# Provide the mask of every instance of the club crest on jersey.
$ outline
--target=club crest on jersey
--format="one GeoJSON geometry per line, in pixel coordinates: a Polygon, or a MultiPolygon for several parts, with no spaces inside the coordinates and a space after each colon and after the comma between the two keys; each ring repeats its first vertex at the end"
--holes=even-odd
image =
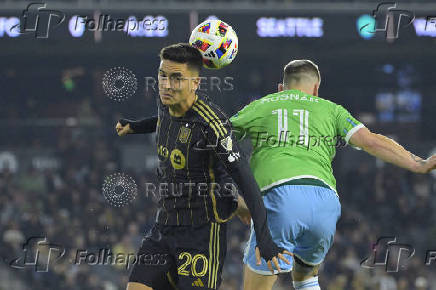
{"type": "Polygon", "coordinates": [[[180,127],[179,134],[178,133],[178,138],[181,143],[186,143],[190,135],[191,131],[191,129],[186,127],[180,127]]]}
{"type": "Polygon", "coordinates": [[[220,142],[222,147],[228,151],[231,151],[233,147],[232,146],[232,140],[230,136],[225,137],[227,138],[221,140],[221,142],[220,142]]]}

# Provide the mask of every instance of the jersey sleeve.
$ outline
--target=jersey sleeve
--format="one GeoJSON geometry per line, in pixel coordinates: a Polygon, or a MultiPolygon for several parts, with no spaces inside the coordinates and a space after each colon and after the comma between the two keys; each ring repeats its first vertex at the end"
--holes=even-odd
{"type": "Polygon", "coordinates": [[[153,117],[149,117],[138,120],[120,119],[119,118],[119,122],[124,126],[128,123],[130,124],[130,128],[133,130],[133,134],[146,134],[155,132],[158,121],[158,116],[151,116],[153,117]]]}
{"type": "Polygon", "coordinates": [[[344,138],[348,145],[351,136],[361,128],[365,126],[350,114],[343,106],[337,104],[336,109],[336,124],[337,132],[338,136],[340,136],[344,138]]]}
{"type": "Polygon", "coordinates": [[[194,106],[194,108],[205,121],[205,125],[204,133],[207,140],[207,146],[213,150],[218,160],[224,165],[225,169],[235,182],[240,189],[240,193],[243,197],[251,214],[253,221],[257,244],[264,259],[269,260],[279,253],[279,248],[272,240],[267,223],[267,213],[262,200],[261,193],[252,173],[247,159],[241,155],[235,137],[232,133],[232,127],[228,118],[219,110],[215,110],[203,103],[202,105],[194,106]]]}

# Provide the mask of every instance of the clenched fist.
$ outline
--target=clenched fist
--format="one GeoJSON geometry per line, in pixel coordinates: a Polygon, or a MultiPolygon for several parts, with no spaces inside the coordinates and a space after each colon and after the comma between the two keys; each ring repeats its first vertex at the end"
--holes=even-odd
{"type": "Polygon", "coordinates": [[[124,135],[133,133],[133,131],[130,127],[130,124],[127,122],[123,122],[121,120],[117,122],[116,127],[117,134],[120,136],[124,136],[124,135]],[[123,123],[125,124],[123,125],[122,123],[123,123]]]}

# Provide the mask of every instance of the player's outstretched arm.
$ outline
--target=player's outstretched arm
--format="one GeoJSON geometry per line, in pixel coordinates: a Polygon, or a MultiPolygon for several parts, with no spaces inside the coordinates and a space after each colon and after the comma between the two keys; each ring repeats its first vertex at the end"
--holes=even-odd
{"type": "Polygon", "coordinates": [[[250,225],[251,221],[251,216],[250,212],[243,199],[239,194],[238,196],[238,207],[236,211],[237,216],[238,216],[242,223],[243,223],[248,226],[250,225]]]}
{"type": "Polygon", "coordinates": [[[248,161],[242,157],[238,157],[233,161],[229,161],[228,156],[235,156],[233,154],[238,153],[237,145],[234,145],[232,150],[228,153],[218,152],[217,154],[225,164],[228,172],[236,183],[244,200],[253,220],[254,229],[256,234],[256,240],[257,244],[256,251],[257,264],[260,265],[261,257],[265,259],[271,272],[274,273],[272,265],[273,263],[278,271],[280,271],[278,260],[279,258],[288,264],[291,264],[282,254],[293,254],[277,246],[272,239],[267,221],[267,213],[262,200],[260,190],[250,169],[248,161]]]}
{"type": "Polygon", "coordinates": [[[144,134],[151,133],[155,132],[158,119],[158,116],[153,116],[136,121],[127,119],[120,119],[117,124],[116,127],[117,134],[120,136],[123,136],[127,134],[144,134]]]}
{"type": "Polygon", "coordinates": [[[436,154],[425,160],[408,151],[402,146],[390,138],[380,134],[373,133],[364,126],[352,135],[349,142],[354,145],[361,148],[370,154],[384,161],[406,169],[416,173],[427,173],[435,169],[436,169],[436,154]]]}
{"type": "MultiPolygon", "coordinates": [[[[291,253],[277,246],[272,239],[267,222],[267,212],[264,206],[260,190],[252,173],[247,159],[240,155],[240,152],[233,135],[229,120],[224,117],[220,119],[206,120],[208,124],[204,133],[208,144],[215,152],[219,160],[223,163],[226,170],[238,186],[241,194],[252,216],[256,237],[258,257],[258,264],[260,264],[260,257],[264,258],[267,262],[269,268],[273,272],[272,262],[276,266],[277,270],[281,271],[277,260],[280,259],[289,264],[289,261],[282,255],[285,254],[293,255],[291,253]]],[[[222,116],[219,111],[214,113],[222,116]]]]}

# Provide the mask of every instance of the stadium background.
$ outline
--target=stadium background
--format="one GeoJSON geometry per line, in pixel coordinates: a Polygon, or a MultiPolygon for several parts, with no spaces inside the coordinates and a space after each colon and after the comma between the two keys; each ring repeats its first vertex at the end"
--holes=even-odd
{"type": "MultiPolygon", "coordinates": [[[[382,31],[367,40],[358,33],[358,17],[376,10],[377,2],[237,1],[209,2],[197,1],[164,2],[68,1],[48,2],[48,7],[66,13],[65,23],[51,30],[47,39],[35,39],[34,35],[14,35],[8,29],[29,3],[16,1],[0,1],[0,257],[0,289],[64,289],[101,290],[124,289],[129,270],[111,265],[74,265],[69,259],[74,259],[75,250],[108,248],[116,252],[135,253],[144,232],[154,223],[155,205],[153,198],[145,195],[145,183],[154,181],[155,151],[152,136],[117,137],[114,126],[120,116],[135,118],[154,114],[156,93],[144,80],[157,76],[159,48],[172,43],[187,41],[191,28],[208,17],[215,16],[231,24],[238,34],[240,50],[234,63],[220,71],[205,71],[205,76],[228,78],[230,85],[211,86],[206,80],[203,93],[209,95],[231,115],[251,100],[276,90],[283,66],[291,59],[308,58],[319,64],[322,76],[320,95],[344,106],[373,130],[390,136],[420,156],[427,156],[436,149],[436,106],[434,72],[436,61],[436,29],[422,30],[422,19],[436,14],[436,5],[429,1],[399,2],[399,7],[413,11],[417,18],[413,24],[400,29],[398,39],[387,40],[382,31]],[[132,15],[140,19],[146,15],[166,17],[168,30],[160,36],[128,35],[124,32],[84,31],[82,36],[74,38],[67,24],[73,15],[99,15],[125,19],[132,15]],[[59,261],[44,274],[30,267],[16,269],[9,266],[12,260],[23,255],[23,243],[31,236],[44,236],[51,243],[62,245],[70,256],[59,261]],[[117,172],[123,172],[133,177],[138,187],[138,196],[133,203],[121,208],[111,207],[104,199],[101,190],[104,177],[117,172]],[[138,79],[138,88],[135,94],[122,102],[113,101],[104,94],[101,81],[104,73],[114,67],[124,67],[132,71],[138,79]],[[304,17],[303,25],[282,27],[279,20],[304,17]],[[261,27],[261,18],[269,18],[268,25],[261,27]]],[[[342,214],[333,246],[321,270],[320,281],[322,289],[436,289],[435,265],[425,265],[426,250],[435,250],[436,231],[434,214],[436,183],[434,177],[416,175],[380,162],[361,152],[346,147],[338,149],[334,167],[342,204],[342,214]],[[371,254],[373,244],[382,236],[396,236],[397,242],[411,245],[416,251],[404,270],[392,273],[379,266],[369,269],[360,266],[360,262],[371,254]]],[[[249,229],[235,218],[231,223],[222,290],[242,289],[242,254],[249,229]]],[[[284,275],[275,289],[289,289],[290,279],[284,275]]]]}

